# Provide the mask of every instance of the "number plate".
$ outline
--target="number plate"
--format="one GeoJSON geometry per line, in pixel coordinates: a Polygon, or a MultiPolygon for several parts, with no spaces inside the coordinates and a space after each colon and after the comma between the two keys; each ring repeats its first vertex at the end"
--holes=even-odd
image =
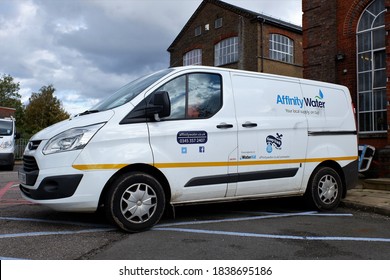
{"type": "Polygon", "coordinates": [[[21,182],[19,183],[26,184],[26,174],[20,171],[19,170],[18,177],[19,180],[21,182]]]}

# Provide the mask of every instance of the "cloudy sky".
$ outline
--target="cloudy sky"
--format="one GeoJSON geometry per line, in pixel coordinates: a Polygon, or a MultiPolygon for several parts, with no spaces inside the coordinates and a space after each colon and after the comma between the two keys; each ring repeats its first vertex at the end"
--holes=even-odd
{"type": "MultiPolygon", "coordinates": [[[[0,0],[0,75],[9,74],[20,84],[22,100],[26,105],[32,92],[38,92],[41,87],[51,84],[56,88],[56,96],[61,100],[66,111],[72,114],[78,113],[89,108],[101,99],[110,94],[123,85],[141,75],[169,67],[169,55],[167,49],[203,0],[0,0]]],[[[301,0],[224,0],[228,3],[290,22],[301,26],[301,0]]]]}

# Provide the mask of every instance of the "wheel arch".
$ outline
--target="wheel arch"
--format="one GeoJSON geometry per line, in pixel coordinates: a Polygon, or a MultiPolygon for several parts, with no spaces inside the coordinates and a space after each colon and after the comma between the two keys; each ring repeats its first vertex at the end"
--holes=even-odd
{"type": "MultiPolygon", "coordinates": [[[[317,173],[320,168],[324,167],[328,167],[333,169],[339,174],[342,184],[343,189],[342,190],[342,198],[344,198],[346,197],[347,189],[346,180],[344,172],[342,168],[339,164],[339,163],[333,160],[327,160],[322,162],[313,170],[313,171],[311,174],[307,184],[309,185],[312,180],[313,176],[317,173]]],[[[307,185],[306,192],[308,188],[308,186],[307,185]]]]}
{"type": "Polygon", "coordinates": [[[159,181],[163,188],[165,194],[165,198],[167,205],[170,203],[171,196],[171,192],[169,183],[164,174],[159,170],[153,166],[146,164],[133,164],[125,167],[117,171],[106,183],[100,195],[99,202],[99,208],[102,208],[104,205],[105,198],[108,192],[112,186],[114,181],[118,178],[124,174],[132,172],[136,172],[145,173],[154,177],[158,181],[159,181]]]}

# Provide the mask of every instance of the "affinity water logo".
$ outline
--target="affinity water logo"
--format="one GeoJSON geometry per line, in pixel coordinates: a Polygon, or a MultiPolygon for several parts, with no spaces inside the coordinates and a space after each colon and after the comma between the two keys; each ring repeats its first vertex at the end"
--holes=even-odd
{"type": "Polygon", "coordinates": [[[296,96],[292,97],[291,97],[287,95],[278,95],[277,98],[276,103],[278,104],[296,106],[302,109],[304,104],[307,107],[321,108],[325,108],[325,101],[323,101],[325,97],[321,89],[320,88],[318,95],[315,96],[314,99],[305,97],[302,99],[296,96]]]}
{"type": "Polygon", "coordinates": [[[325,99],[324,98],[324,95],[320,88],[318,95],[314,97],[316,98],[315,99],[309,98],[304,98],[305,105],[308,107],[321,108],[325,108],[325,102],[321,100],[325,99]]]}
{"type": "Polygon", "coordinates": [[[314,98],[322,100],[324,97],[324,95],[322,91],[321,92],[321,88],[319,91],[319,95],[314,98]]]}

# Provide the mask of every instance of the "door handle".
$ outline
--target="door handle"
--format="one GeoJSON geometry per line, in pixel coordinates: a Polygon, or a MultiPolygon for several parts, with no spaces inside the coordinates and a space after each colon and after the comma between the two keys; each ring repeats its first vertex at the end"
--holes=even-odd
{"type": "Polygon", "coordinates": [[[222,123],[216,126],[216,127],[220,129],[226,129],[233,128],[233,125],[232,124],[222,123]]]}
{"type": "Polygon", "coordinates": [[[257,127],[257,123],[247,122],[243,124],[242,123],[242,127],[246,128],[250,128],[257,127]]]}

